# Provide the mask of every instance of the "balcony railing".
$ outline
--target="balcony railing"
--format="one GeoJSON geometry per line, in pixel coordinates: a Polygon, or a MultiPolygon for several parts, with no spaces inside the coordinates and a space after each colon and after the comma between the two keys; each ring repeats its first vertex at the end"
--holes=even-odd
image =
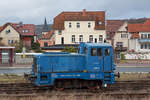
{"type": "Polygon", "coordinates": [[[127,47],[115,47],[115,50],[118,51],[126,51],[127,49],[127,47]]]}
{"type": "Polygon", "coordinates": [[[139,39],[139,42],[142,43],[150,43],[150,39],[139,39]]]}

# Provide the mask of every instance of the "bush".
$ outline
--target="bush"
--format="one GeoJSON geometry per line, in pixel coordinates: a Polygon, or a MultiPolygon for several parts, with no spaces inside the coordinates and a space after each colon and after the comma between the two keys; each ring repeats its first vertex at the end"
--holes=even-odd
{"type": "Polygon", "coordinates": [[[61,52],[72,52],[73,53],[77,52],[77,49],[71,46],[70,47],[66,46],[64,50],[61,52]]]}
{"type": "Polygon", "coordinates": [[[121,60],[125,60],[125,55],[122,53],[120,54],[121,60]]]}

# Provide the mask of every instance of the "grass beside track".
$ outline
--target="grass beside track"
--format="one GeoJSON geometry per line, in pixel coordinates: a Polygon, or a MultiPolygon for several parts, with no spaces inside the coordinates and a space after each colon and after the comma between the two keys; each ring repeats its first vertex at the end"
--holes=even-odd
{"type": "Polygon", "coordinates": [[[5,75],[0,75],[0,83],[24,83],[28,82],[24,77],[23,75],[9,74],[3,74],[5,75]]]}
{"type": "MultiPolygon", "coordinates": [[[[120,78],[116,78],[116,81],[125,81],[140,80],[150,80],[150,73],[121,73],[120,76],[120,78]]],[[[28,81],[26,79],[25,80],[23,75],[8,74],[3,74],[5,75],[0,75],[0,83],[23,83],[30,82],[28,81]]]]}
{"type": "Polygon", "coordinates": [[[120,76],[120,78],[116,78],[116,81],[128,81],[141,80],[150,80],[150,73],[121,73],[120,76]]]}

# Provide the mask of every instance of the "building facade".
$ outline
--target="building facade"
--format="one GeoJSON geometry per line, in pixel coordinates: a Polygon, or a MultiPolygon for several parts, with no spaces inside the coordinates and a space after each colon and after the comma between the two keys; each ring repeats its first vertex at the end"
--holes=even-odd
{"type": "Polygon", "coordinates": [[[141,52],[150,52],[150,19],[148,19],[142,24],[128,24],[128,31],[130,32],[131,36],[130,41],[130,45],[129,47],[130,51],[141,52]]]}
{"type": "Polygon", "coordinates": [[[129,46],[129,38],[130,36],[127,30],[127,24],[128,26],[127,22],[124,22],[119,28],[115,34],[113,38],[114,38],[114,46],[116,50],[119,49],[124,49],[126,52],[129,46]]]}
{"type": "Polygon", "coordinates": [[[19,42],[20,40],[20,35],[18,31],[11,25],[13,24],[8,23],[6,24],[1,28],[0,33],[1,42],[2,44],[7,46],[12,44],[15,43],[19,42]]]}
{"type": "Polygon", "coordinates": [[[114,49],[115,54],[115,58],[120,59],[120,55],[122,52],[126,52],[128,50],[129,44],[129,39],[130,35],[127,30],[128,23],[126,21],[120,20],[107,20],[106,30],[107,34],[107,41],[109,41],[110,45],[111,43],[114,49]]]}
{"type": "Polygon", "coordinates": [[[42,35],[42,38],[38,39],[38,41],[40,45],[40,47],[48,47],[54,44],[54,31],[52,29],[51,31],[42,35]]]}
{"type": "Polygon", "coordinates": [[[57,16],[56,16],[54,20],[54,24],[53,27],[55,31],[54,30],[55,36],[55,44],[79,44],[81,42],[85,42],[102,43],[106,39],[105,22],[105,13],[104,11],[90,12],[85,10],[85,9],[81,12],[63,12],[57,16]]]}

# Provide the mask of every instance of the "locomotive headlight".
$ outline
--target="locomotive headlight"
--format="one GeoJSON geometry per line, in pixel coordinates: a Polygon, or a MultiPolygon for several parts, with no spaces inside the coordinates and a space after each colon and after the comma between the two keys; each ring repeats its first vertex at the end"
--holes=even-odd
{"type": "Polygon", "coordinates": [[[103,88],[104,86],[106,89],[107,85],[108,84],[103,84],[103,88]]]}

